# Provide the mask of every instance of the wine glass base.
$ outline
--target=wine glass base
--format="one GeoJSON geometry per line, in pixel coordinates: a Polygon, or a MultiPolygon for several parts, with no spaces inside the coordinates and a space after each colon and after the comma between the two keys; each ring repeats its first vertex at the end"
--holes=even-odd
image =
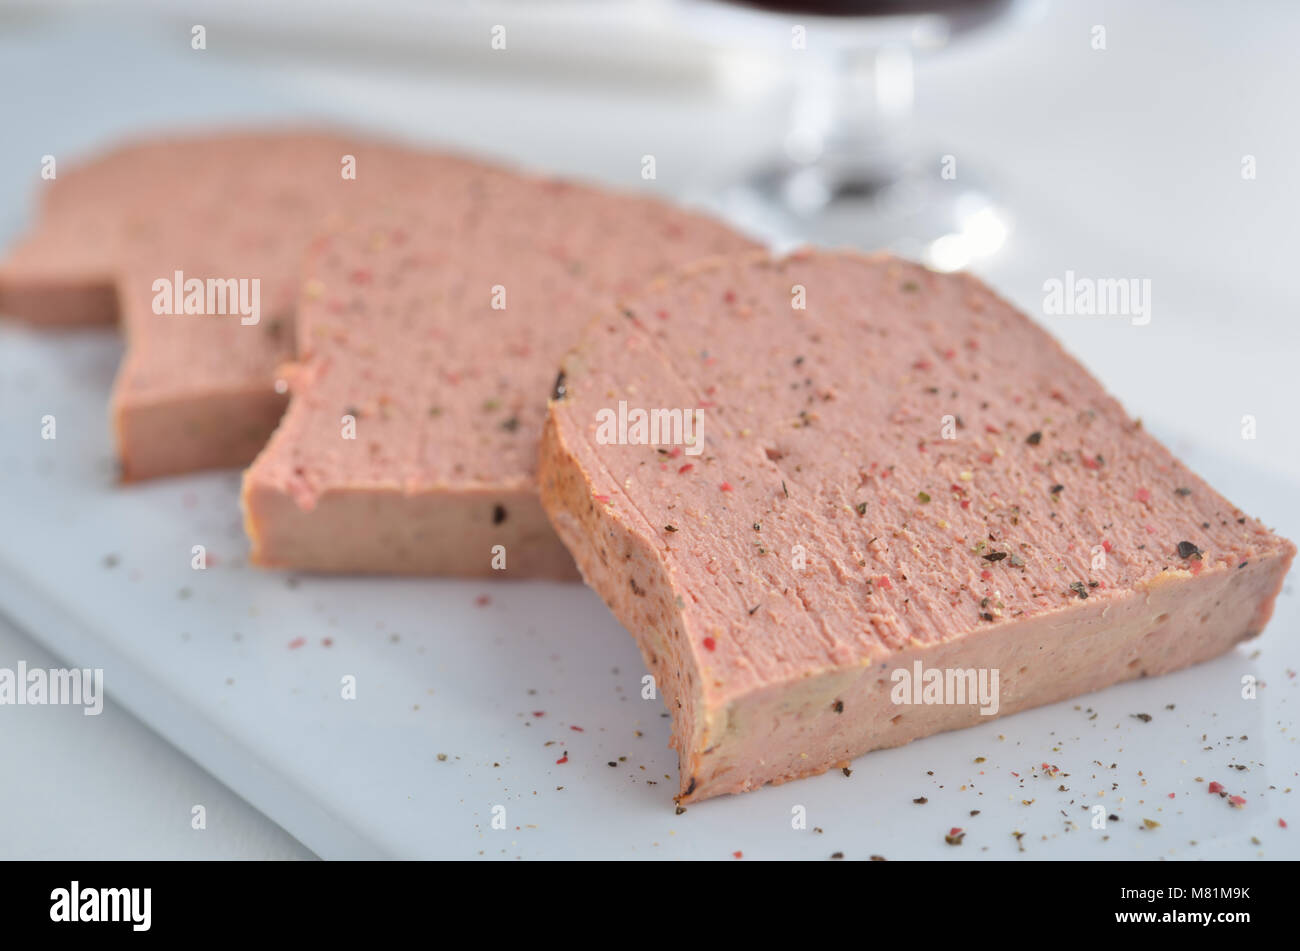
{"type": "Polygon", "coordinates": [[[808,243],[865,250],[889,250],[947,272],[980,264],[999,253],[1011,232],[1011,218],[979,183],[965,179],[943,179],[937,161],[892,169],[889,175],[862,169],[847,174],[821,165],[770,167],[723,191],[714,202],[723,216],[781,250],[808,243]]]}

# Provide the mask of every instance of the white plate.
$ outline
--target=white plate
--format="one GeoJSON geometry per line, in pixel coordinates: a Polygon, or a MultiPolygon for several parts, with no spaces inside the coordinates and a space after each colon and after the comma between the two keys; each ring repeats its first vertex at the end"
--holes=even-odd
{"type": "MultiPolygon", "coordinates": [[[[851,770],[695,805],[675,815],[676,768],[662,703],[639,698],[643,667],[632,641],[593,594],[579,585],[292,577],[247,567],[234,472],[117,487],[103,409],[121,345],[107,332],[43,335],[0,324],[0,607],[29,634],[75,665],[103,667],[109,693],[323,857],[483,857],[747,858],[1016,858],[1297,857],[1300,815],[1292,789],[1300,761],[1294,715],[1300,658],[1296,598],[1285,593],[1264,637],[1212,663],[860,758],[851,770]],[[1241,810],[1206,790],[1211,780],[1247,798],[1241,810]],[[1089,807],[1099,802],[1119,820],[1091,829],[1089,807]],[[191,569],[193,545],[204,545],[214,560],[205,571],[191,569]],[[1240,699],[1240,678],[1259,677],[1258,700],[1240,699]],[[357,679],[357,700],[342,700],[340,683],[349,674],[357,679]],[[57,439],[41,439],[41,418],[55,415],[57,439]],[[960,847],[944,843],[953,826],[967,831],[960,847]],[[794,807],[806,809],[807,829],[793,828],[794,807]],[[504,807],[505,829],[491,828],[495,807],[504,807]]],[[[1295,537],[1300,515],[1293,486],[1173,443],[1227,495],[1295,537]]]]}

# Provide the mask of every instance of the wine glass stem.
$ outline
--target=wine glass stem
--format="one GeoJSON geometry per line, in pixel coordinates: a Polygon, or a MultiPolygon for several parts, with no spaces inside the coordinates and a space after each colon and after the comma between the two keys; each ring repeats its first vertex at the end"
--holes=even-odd
{"type": "Polygon", "coordinates": [[[883,184],[897,176],[906,151],[913,103],[913,66],[911,50],[906,45],[835,50],[824,56],[809,59],[800,75],[794,103],[792,127],[786,149],[795,164],[820,166],[833,177],[849,184],[883,184]]]}

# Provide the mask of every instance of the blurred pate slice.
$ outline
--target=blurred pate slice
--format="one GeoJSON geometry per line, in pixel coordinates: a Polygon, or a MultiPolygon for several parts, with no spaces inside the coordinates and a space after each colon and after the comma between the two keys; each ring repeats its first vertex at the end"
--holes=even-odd
{"type": "Polygon", "coordinates": [[[150,140],[126,145],[79,166],[57,167],[57,178],[44,184],[35,224],[0,263],[0,313],[46,327],[121,322],[128,346],[112,396],[112,422],[123,478],[137,479],[248,463],[267,440],[288,399],[275,389],[277,366],[293,355],[293,309],[302,251],[327,215],[357,205],[424,200],[437,189],[453,204],[475,180],[498,173],[474,162],[327,133],[242,131],[150,140]]]}
{"type": "Polygon", "coordinates": [[[673,744],[680,755],[682,802],[751,789],[843,766],[865,752],[1206,660],[1261,632],[1296,548],[1235,507],[1172,456],[1045,332],[968,275],[941,275],[891,257],[817,252],[780,260],[745,255],[695,269],[609,308],[565,360],[562,394],[551,403],[539,465],[543,504],[585,578],[635,636],[673,719],[673,744]],[[674,410],[702,412],[694,445],[683,439],[663,413],[674,410]],[[660,443],[645,439],[657,410],[660,443]]]}
{"type": "Polygon", "coordinates": [[[558,363],[578,333],[612,298],[697,258],[756,247],[719,223],[653,200],[519,175],[498,177],[474,190],[473,200],[452,216],[438,203],[412,202],[409,209],[373,209],[355,216],[313,245],[305,265],[299,304],[297,363],[285,370],[293,399],[277,431],[244,477],[243,505],[255,563],[314,571],[514,577],[575,577],[572,558],[556,538],[537,498],[536,471],[539,438],[558,363]]]}

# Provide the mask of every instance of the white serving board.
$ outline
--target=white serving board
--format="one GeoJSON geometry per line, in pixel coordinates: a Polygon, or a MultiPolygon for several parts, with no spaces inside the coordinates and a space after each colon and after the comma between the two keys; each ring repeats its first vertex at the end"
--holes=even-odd
{"type": "MultiPolygon", "coordinates": [[[[1297,598],[1285,593],[1263,638],[1212,663],[860,758],[852,770],[694,805],[675,815],[676,767],[662,702],[639,697],[643,666],[630,638],[591,592],[576,584],[292,577],[248,567],[233,472],[121,487],[115,483],[104,407],[121,346],[109,331],[43,335],[0,322],[0,611],[74,665],[103,667],[110,694],[323,857],[491,858],[829,858],[1097,858],[1300,857],[1297,799],[1297,598]],[[1248,800],[1241,810],[1205,790],[1212,779],[1248,800]],[[1119,818],[1093,831],[1086,806],[1099,802],[1119,818]],[[1262,681],[1256,701],[1240,699],[1240,677],[1249,672],[1262,681]],[[191,546],[202,544],[214,560],[205,571],[191,569],[191,546]],[[357,678],[357,700],[340,698],[345,675],[357,678]],[[41,419],[55,416],[57,439],[41,439],[41,419]],[[490,828],[495,806],[505,806],[506,829],[490,828]],[[960,847],[944,843],[952,826],[967,830],[960,847]],[[806,808],[807,829],[792,828],[795,806],[806,808]],[[1058,766],[1062,776],[1044,776],[1042,763],[1058,766]]],[[[1293,485],[1178,444],[1181,453],[1226,493],[1295,537],[1300,518],[1293,485]]]]}

